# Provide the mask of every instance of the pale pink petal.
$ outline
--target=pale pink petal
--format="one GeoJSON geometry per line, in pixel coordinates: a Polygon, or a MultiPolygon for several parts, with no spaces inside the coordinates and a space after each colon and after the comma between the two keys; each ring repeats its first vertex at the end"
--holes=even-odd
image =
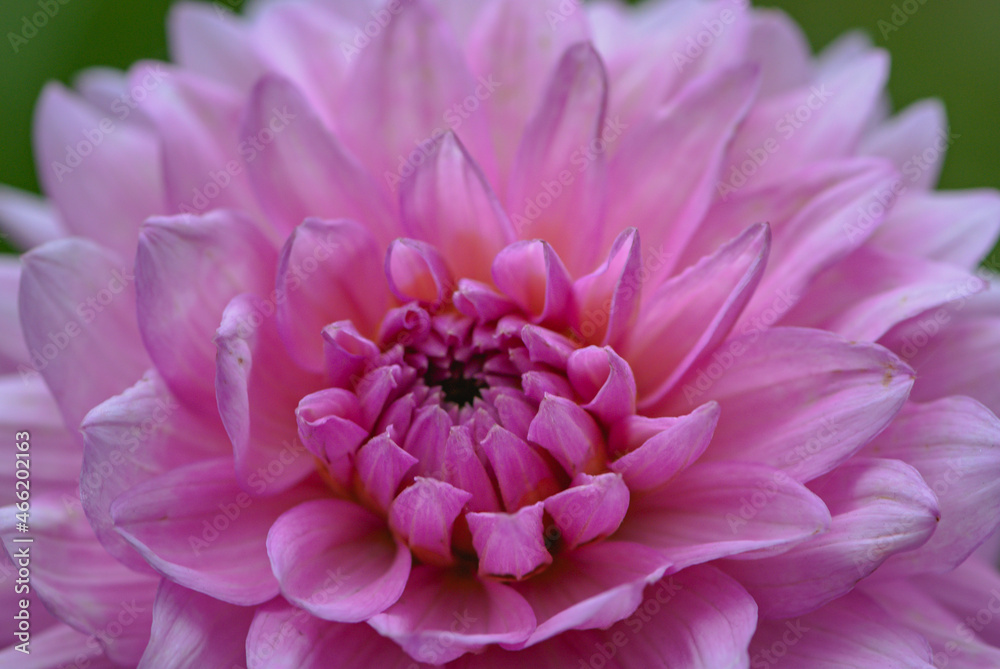
{"type": "Polygon", "coordinates": [[[591,148],[599,141],[604,145],[619,129],[604,125],[607,99],[607,75],[600,57],[589,43],[571,46],[562,57],[537,111],[529,122],[515,158],[506,200],[517,236],[523,239],[547,239],[563,258],[571,271],[578,275],[592,268],[600,248],[593,241],[602,239],[602,222],[606,193],[606,162],[604,153],[591,148]]]}
{"type": "Polygon", "coordinates": [[[696,464],[672,480],[668,485],[651,492],[631,495],[629,513],[614,539],[644,544],[659,551],[678,568],[752,551],[762,555],[781,551],[828,530],[831,522],[830,513],[820,498],[780,470],[745,462],[696,464]]]}
{"type": "Polygon", "coordinates": [[[267,552],[285,598],[316,616],[329,620],[358,623],[388,608],[399,598],[410,574],[411,556],[407,545],[394,541],[383,520],[350,501],[323,499],[301,504],[288,511],[275,522],[267,538],[267,552]]]}
{"type": "Polygon", "coordinates": [[[935,599],[937,604],[962,619],[966,627],[955,630],[967,638],[966,629],[970,629],[985,642],[1000,648],[1000,578],[995,561],[987,562],[973,555],[955,570],[939,575],[922,574],[910,580],[919,589],[935,599]]]}
{"type": "Polygon", "coordinates": [[[373,178],[325,127],[310,104],[293,84],[279,77],[269,76],[262,79],[253,90],[242,126],[241,138],[250,138],[249,143],[242,145],[250,182],[262,209],[279,233],[286,235],[307,218],[332,219],[346,218],[361,222],[382,245],[397,234],[391,219],[389,199],[373,178]]]}
{"type": "Polygon", "coordinates": [[[727,335],[755,289],[765,268],[770,245],[770,228],[765,224],[757,224],[749,228],[737,238],[720,248],[716,253],[663,284],[647,299],[634,326],[629,331],[619,350],[635,372],[640,406],[646,407],[654,405],[677,383],[703,353],[717,346],[727,335]],[[662,345],[668,338],[670,347],[662,345]]]}
{"type": "Polygon", "coordinates": [[[907,185],[919,190],[932,189],[937,182],[948,146],[953,141],[949,133],[944,105],[938,100],[931,99],[920,101],[911,105],[894,117],[880,124],[862,140],[858,148],[860,154],[889,158],[905,177],[907,185]]]}
{"type": "Polygon", "coordinates": [[[432,243],[450,262],[456,276],[487,281],[492,260],[499,251],[516,239],[512,225],[479,167],[475,164],[453,132],[449,131],[434,143],[428,155],[412,176],[402,185],[400,195],[401,223],[405,234],[432,243]]]}
{"type": "Polygon", "coordinates": [[[773,328],[730,340],[689,373],[660,410],[668,414],[682,412],[697,404],[715,399],[724,409],[704,459],[717,460],[738,459],[756,461],[784,469],[797,480],[807,481],[836,467],[879,433],[901,409],[913,384],[914,373],[899,358],[877,344],[851,343],[831,333],[795,328],[773,328]],[[802,405],[802,398],[810,398],[809,405],[802,405]]]}
{"type": "Polygon", "coordinates": [[[173,60],[185,68],[211,78],[223,84],[245,91],[264,73],[267,63],[252,41],[252,35],[224,5],[209,6],[195,2],[181,2],[172,7],[168,20],[168,32],[170,52],[173,60]]]}
{"type": "Polygon", "coordinates": [[[439,307],[447,298],[455,287],[451,269],[447,261],[438,249],[424,242],[401,237],[390,244],[385,257],[385,276],[394,295],[404,304],[413,301],[435,308],[439,307]]]}
{"type": "Polygon", "coordinates": [[[60,623],[31,636],[30,654],[25,654],[11,645],[0,651],[0,666],[15,666],[19,669],[55,669],[69,666],[73,663],[92,669],[120,669],[121,665],[110,660],[97,644],[93,643],[93,636],[81,632],[67,625],[60,623]]]}
{"type": "Polygon", "coordinates": [[[580,406],[590,412],[605,425],[611,425],[635,412],[636,400],[636,384],[631,368],[612,348],[607,346],[602,349],[595,347],[589,347],[575,351],[567,360],[567,375],[569,380],[580,399],[580,406]]]}
{"type": "Polygon", "coordinates": [[[240,488],[235,478],[230,457],[180,467],[139,484],[119,496],[111,506],[111,516],[117,529],[143,556],[152,566],[177,584],[234,604],[243,605],[259,604],[275,596],[279,590],[278,582],[272,574],[265,544],[269,529],[279,516],[297,503],[323,494],[319,485],[302,486],[279,497],[254,497],[240,488]]]}
{"type": "Polygon", "coordinates": [[[895,615],[860,593],[851,593],[813,613],[787,621],[762,621],[750,645],[750,660],[761,666],[778,666],[790,669],[840,669],[844,667],[892,667],[896,669],[934,669],[930,647],[923,637],[907,628],[895,615]]]}
{"type": "Polygon", "coordinates": [[[293,364],[286,354],[273,319],[274,305],[249,294],[236,296],[227,306],[215,338],[217,348],[216,392],[220,416],[233,445],[238,479],[245,488],[273,494],[292,486],[314,469],[313,460],[298,438],[295,411],[301,397],[322,386],[321,377],[303,371],[293,364]],[[275,475],[267,474],[269,468],[279,470],[275,475]],[[264,491],[256,489],[263,482],[264,491]]]}
{"type": "Polygon", "coordinates": [[[236,606],[182,587],[164,579],[160,587],[153,610],[152,636],[137,669],[199,669],[203,667],[226,667],[241,666],[246,660],[246,637],[255,613],[255,608],[236,606]]]}
{"type": "Polygon", "coordinates": [[[51,204],[34,194],[9,187],[0,185],[0,229],[7,233],[14,244],[22,248],[27,249],[66,236],[68,232],[56,214],[51,204]]]}
{"type": "Polygon", "coordinates": [[[582,318],[577,335],[582,341],[615,346],[634,323],[640,307],[640,297],[643,272],[638,231],[631,227],[621,233],[613,244],[607,261],[594,272],[574,281],[573,290],[582,318]]]}
{"type": "Polygon", "coordinates": [[[273,273],[277,258],[276,249],[251,220],[235,212],[217,211],[201,217],[184,215],[168,218],[151,218],[142,225],[135,265],[138,321],[146,348],[160,373],[179,399],[190,406],[215,413],[215,368],[216,348],[212,340],[227,305],[239,293],[267,294],[273,284],[273,273]]]}
{"type": "Polygon", "coordinates": [[[916,550],[895,556],[880,570],[880,574],[906,575],[930,571],[940,573],[958,565],[995,530],[1000,522],[1000,421],[985,407],[970,398],[953,397],[926,404],[908,404],[888,428],[863,450],[864,455],[902,460],[916,468],[939,499],[941,520],[929,541],[916,550]]]}
{"type": "Polygon", "coordinates": [[[785,12],[761,7],[750,16],[751,31],[746,58],[759,66],[761,74],[760,93],[763,98],[805,85],[812,77],[813,71],[811,48],[808,39],[799,26],[785,12]]]}
{"type": "Polygon", "coordinates": [[[441,665],[471,651],[477,651],[491,644],[518,644],[526,640],[535,629],[535,617],[528,603],[509,586],[430,566],[419,566],[414,569],[403,595],[395,605],[370,620],[369,624],[382,635],[394,640],[417,661],[441,665]]]}
{"type": "Polygon", "coordinates": [[[568,271],[552,247],[546,241],[534,240],[517,242],[502,250],[493,261],[492,276],[497,288],[533,318],[533,322],[552,327],[566,324],[571,317],[573,304],[572,283],[568,271]]]}
{"type": "Polygon", "coordinates": [[[926,542],[935,530],[939,517],[936,498],[915,469],[898,460],[855,458],[837,469],[810,483],[810,488],[824,500],[833,517],[830,531],[796,546],[782,554],[757,560],[726,561],[722,568],[737,579],[753,595],[764,618],[790,618],[808,613],[850,591],[859,580],[868,576],[893,554],[911,550],[926,542]]]}
{"type": "Polygon", "coordinates": [[[609,468],[620,474],[631,490],[642,491],[655,489],[665,484],[696,461],[709,445],[720,415],[720,406],[715,402],[708,402],[688,415],[681,417],[648,418],[634,415],[613,426],[609,439],[609,447],[613,454],[620,456],[610,463],[609,468]]]}
{"type": "Polygon", "coordinates": [[[86,412],[104,400],[120,392],[135,382],[150,365],[139,334],[136,319],[134,275],[129,264],[94,243],[77,239],[67,239],[48,243],[21,257],[23,265],[18,298],[21,322],[27,347],[41,355],[36,367],[52,390],[68,427],[75,431],[86,412]]]}

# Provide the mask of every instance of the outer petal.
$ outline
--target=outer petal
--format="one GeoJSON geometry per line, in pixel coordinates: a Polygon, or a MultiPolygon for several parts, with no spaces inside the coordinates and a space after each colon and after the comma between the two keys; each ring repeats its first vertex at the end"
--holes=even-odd
{"type": "Polygon", "coordinates": [[[22,248],[27,249],[67,235],[68,233],[51,205],[41,198],[31,193],[0,185],[0,229],[9,234],[13,243],[22,248]]]}
{"type": "Polygon", "coordinates": [[[884,157],[892,160],[900,172],[904,172],[910,185],[919,190],[931,189],[937,181],[944,160],[945,150],[952,141],[948,131],[946,113],[940,100],[921,100],[911,105],[894,117],[882,123],[865,137],[858,148],[860,153],[884,157]],[[933,158],[924,158],[925,152],[933,158]]]}
{"type": "Polygon", "coordinates": [[[305,486],[278,497],[254,498],[240,489],[233,476],[231,459],[224,458],[181,467],[135,486],[117,498],[111,507],[111,515],[117,529],[143,556],[152,566],[176,583],[221,600],[241,605],[259,604],[275,596],[279,591],[278,582],[272,574],[265,547],[265,539],[272,524],[290,506],[319,494],[316,486],[305,486]]]}
{"type": "Polygon", "coordinates": [[[417,661],[433,664],[443,664],[471,651],[476,651],[495,643],[516,644],[525,641],[535,628],[535,617],[528,603],[509,586],[429,566],[414,567],[405,592],[395,605],[370,620],[369,624],[381,634],[394,640],[417,661]]]}
{"type": "Polygon", "coordinates": [[[238,607],[184,588],[164,579],[159,589],[153,611],[153,634],[139,664],[139,669],[199,669],[203,667],[228,667],[241,666],[246,660],[246,638],[256,609],[250,607],[238,607]]]}
{"type": "Polygon", "coordinates": [[[631,496],[629,512],[615,539],[640,543],[659,550],[677,569],[723,557],[754,551],[760,554],[779,553],[793,545],[828,530],[831,522],[830,513],[820,498],[779,470],[744,462],[696,464],[658,490],[631,496]],[[727,481],[724,487],[718,481],[727,481]]]}
{"type": "Polygon", "coordinates": [[[892,555],[916,548],[928,540],[936,528],[939,517],[936,497],[914,468],[900,461],[854,458],[832,472],[810,483],[810,487],[821,496],[834,516],[830,531],[794,547],[782,554],[757,560],[729,561],[722,567],[753,594],[764,618],[790,618],[807,613],[848,592],[857,582],[870,574],[892,555]]]}
{"type": "Polygon", "coordinates": [[[302,504],[288,511],[275,522],[267,537],[267,552],[285,598],[314,615],[328,620],[357,623],[368,619],[392,605],[400,596],[410,574],[411,558],[409,549],[390,535],[383,520],[351,502],[331,499],[321,499],[302,504]]]}
{"type": "Polygon", "coordinates": [[[137,308],[140,328],[147,349],[164,379],[182,402],[215,413],[215,348],[212,339],[226,306],[233,297],[244,292],[266,294],[269,290],[277,257],[275,248],[251,220],[235,212],[217,211],[202,217],[183,216],[151,219],[142,226],[136,260],[137,308]]]}
{"type": "Polygon", "coordinates": [[[847,459],[887,425],[903,405],[913,383],[913,371],[887,350],[875,345],[848,342],[831,333],[793,328],[773,328],[731,340],[689,373],[660,410],[668,414],[683,411],[695,403],[717,400],[724,409],[711,444],[702,459],[737,459],[757,461],[785,469],[794,478],[805,481],[826,472],[847,459]]]}
{"type": "Polygon", "coordinates": [[[582,315],[579,331],[574,333],[581,341],[615,346],[633,325],[640,308],[642,265],[638,232],[632,227],[622,232],[614,242],[607,261],[598,269],[574,282],[573,291],[582,315]]]}
{"type": "Polygon", "coordinates": [[[20,278],[22,267],[17,257],[1,257],[0,262],[0,375],[18,371],[24,379],[32,374],[29,350],[25,344],[18,312],[18,298],[20,278]]]}
{"type": "Polygon", "coordinates": [[[64,624],[60,623],[32,636],[31,653],[27,656],[11,645],[0,651],[0,664],[16,666],[20,669],[51,669],[65,666],[69,663],[75,662],[81,664],[86,661],[88,669],[118,669],[121,665],[111,661],[101,649],[93,644],[93,637],[82,633],[64,624]]]}
{"type": "Polygon", "coordinates": [[[751,661],[767,666],[780,662],[779,666],[791,669],[840,669],[844,667],[892,667],[896,669],[933,669],[931,650],[923,637],[904,626],[899,619],[864,595],[853,593],[833,602],[813,613],[793,620],[761,622],[750,646],[751,661]]]}
{"type": "Polygon", "coordinates": [[[916,550],[893,557],[880,571],[880,575],[891,573],[895,575],[920,573],[928,571],[941,573],[957,566],[996,529],[1000,521],[1000,420],[979,403],[967,398],[953,397],[926,404],[909,404],[883,433],[863,450],[866,455],[903,460],[916,468],[940,500],[941,522],[929,541],[916,550]]]}
{"type": "Polygon", "coordinates": [[[74,431],[88,410],[134,383],[150,364],[140,339],[135,316],[134,276],[129,266],[96,244],[78,239],[66,239],[41,246],[21,258],[24,264],[18,296],[20,318],[27,346],[41,355],[38,367],[55,397],[68,427],[74,431]]]}
{"type": "Polygon", "coordinates": [[[321,377],[300,371],[287,357],[272,319],[267,316],[273,305],[245,293],[233,299],[227,307],[215,339],[217,347],[216,392],[220,415],[233,444],[236,460],[237,475],[242,486],[259,494],[275,494],[293,485],[313,470],[314,462],[298,438],[295,411],[300,398],[321,387],[321,377]],[[277,475],[259,473],[277,461],[282,465],[277,475]]]}

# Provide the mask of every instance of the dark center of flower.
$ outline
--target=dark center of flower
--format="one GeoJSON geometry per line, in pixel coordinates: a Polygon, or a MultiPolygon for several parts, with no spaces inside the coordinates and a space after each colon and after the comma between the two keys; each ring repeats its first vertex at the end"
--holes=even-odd
{"type": "Polygon", "coordinates": [[[481,362],[477,360],[480,364],[468,363],[456,360],[443,360],[432,363],[424,377],[424,381],[427,385],[440,387],[444,394],[444,400],[460,407],[472,405],[476,399],[482,399],[481,391],[490,387],[481,377],[481,362]],[[441,364],[447,362],[447,367],[441,364]]]}

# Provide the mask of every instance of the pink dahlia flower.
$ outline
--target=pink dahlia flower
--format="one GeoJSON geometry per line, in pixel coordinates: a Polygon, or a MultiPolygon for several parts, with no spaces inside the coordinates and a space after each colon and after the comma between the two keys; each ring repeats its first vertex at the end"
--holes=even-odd
{"type": "MultiPolygon", "coordinates": [[[[393,0],[383,7],[347,0],[259,3],[242,19],[196,4],[178,6],[170,21],[174,64],[142,63],[126,73],[87,71],[73,91],[51,84],[37,107],[36,147],[47,202],[7,191],[0,202],[5,228],[31,251],[3,267],[2,423],[32,461],[29,505],[2,509],[0,528],[12,560],[3,592],[5,616],[2,666],[198,668],[460,668],[1000,667],[1000,582],[988,540],[1000,521],[1000,302],[977,265],[999,232],[1000,198],[992,191],[940,194],[931,191],[949,138],[940,104],[925,102],[887,119],[885,54],[853,35],[812,59],[800,32],[785,16],[728,0],[654,2],[641,9],[553,0],[393,0]],[[14,566],[30,571],[30,592],[15,595],[14,566]]],[[[16,503],[13,464],[5,458],[4,501],[16,503]]]]}

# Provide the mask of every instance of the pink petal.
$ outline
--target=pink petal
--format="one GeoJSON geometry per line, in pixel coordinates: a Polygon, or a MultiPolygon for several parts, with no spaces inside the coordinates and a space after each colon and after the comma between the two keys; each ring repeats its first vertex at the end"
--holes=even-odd
{"type": "Polygon", "coordinates": [[[23,265],[18,300],[24,339],[29,349],[39,354],[34,364],[52,390],[68,427],[75,431],[86,412],[104,400],[120,392],[136,381],[150,365],[139,335],[135,311],[134,276],[129,266],[108,251],[90,242],[77,239],[67,239],[46,244],[22,256],[23,265]]]}
{"type": "Polygon", "coordinates": [[[730,561],[722,567],[754,595],[763,618],[790,618],[808,613],[849,592],[859,580],[868,576],[892,555],[914,549],[927,541],[935,530],[939,517],[936,498],[915,469],[898,460],[854,458],[832,472],[811,482],[810,488],[822,497],[833,515],[830,531],[796,546],[782,554],[757,560],[730,561]]]}
{"type": "Polygon", "coordinates": [[[190,407],[180,404],[156,371],[150,371],[132,387],[100,404],[88,413],[80,427],[85,445],[82,469],[78,474],[83,510],[105,549],[126,565],[138,571],[150,571],[146,562],[114,528],[111,513],[112,502],[125,491],[156,476],[191,463],[231,455],[231,447],[218,418],[210,418],[190,407]]]}
{"type": "Polygon", "coordinates": [[[537,240],[517,242],[502,250],[495,259],[492,266],[492,276],[497,287],[516,304],[533,317],[532,322],[554,327],[567,323],[573,312],[572,282],[568,272],[557,254],[547,242],[537,240]]]}
{"type": "Polygon", "coordinates": [[[391,217],[388,197],[359,163],[324,126],[311,105],[292,82],[272,75],[261,79],[253,89],[240,135],[247,143],[243,144],[249,179],[262,209],[281,235],[285,236],[306,219],[351,219],[360,222],[382,245],[397,235],[391,217]]]}
{"type": "Polygon", "coordinates": [[[661,487],[696,461],[709,445],[720,415],[720,406],[714,402],[709,402],[684,417],[651,418],[632,416],[614,426],[608,443],[615,451],[624,453],[609,465],[612,471],[620,474],[631,490],[644,491],[661,487]]]}
{"type": "Polygon", "coordinates": [[[150,219],[142,226],[135,266],[138,320],[146,348],[164,379],[182,402],[215,412],[215,347],[212,337],[230,300],[244,291],[267,295],[273,283],[273,271],[277,258],[275,248],[251,220],[234,212],[217,211],[201,217],[183,216],[150,219]]]}
{"type": "Polygon", "coordinates": [[[12,645],[0,650],[0,664],[8,666],[16,666],[20,669],[52,669],[56,667],[73,666],[67,663],[76,663],[82,666],[85,661],[87,669],[119,669],[121,665],[110,660],[97,644],[93,643],[94,636],[80,632],[66,624],[59,623],[54,626],[32,635],[30,647],[31,653],[27,656],[12,645]]]}
{"type": "Polygon", "coordinates": [[[935,600],[937,604],[934,608],[942,607],[964,621],[965,627],[959,626],[955,631],[968,638],[967,629],[971,628],[981,640],[1000,649],[1000,620],[994,610],[1000,607],[1000,575],[993,561],[987,562],[974,555],[953,571],[938,575],[923,574],[910,580],[912,584],[935,600]],[[994,615],[987,616],[986,611],[994,615]]]}
{"type": "Polygon", "coordinates": [[[409,239],[397,239],[390,244],[385,256],[385,274],[394,295],[403,303],[415,300],[425,305],[436,307],[444,302],[455,286],[451,271],[446,260],[437,249],[426,243],[409,239]]]}
{"type": "Polygon", "coordinates": [[[288,488],[313,471],[314,461],[298,439],[295,412],[300,398],[323,385],[320,378],[302,371],[292,364],[285,353],[272,318],[274,305],[245,293],[233,299],[226,308],[215,341],[217,348],[216,391],[220,416],[234,447],[237,475],[243,488],[273,494],[288,488]],[[266,475],[267,468],[278,469],[278,475],[266,475]]]}
{"type": "Polygon", "coordinates": [[[18,258],[14,256],[0,258],[0,374],[8,374],[16,371],[25,379],[32,376],[37,376],[31,365],[29,352],[24,340],[18,312],[18,298],[20,278],[22,268],[18,258]]]}
{"type": "Polygon", "coordinates": [[[521,338],[527,349],[531,361],[546,364],[557,369],[564,370],[568,363],[569,357],[576,349],[572,341],[563,336],[548,329],[525,324],[521,331],[521,338]]]}
{"type": "Polygon", "coordinates": [[[555,493],[559,488],[551,470],[539,453],[525,441],[500,426],[494,426],[482,441],[481,446],[495,473],[506,510],[512,512],[555,493]]]}
{"type": "Polygon", "coordinates": [[[520,580],[552,562],[552,557],[546,549],[543,534],[543,502],[538,502],[530,506],[526,506],[513,513],[484,512],[468,513],[466,517],[472,534],[472,541],[479,558],[478,570],[481,577],[488,577],[513,580],[520,580]]]}
{"type": "Polygon", "coordinates": [[[593,241],[601,238],[602,211],[604,207],[606,168],[604,153],[589,148],[608,141],[621,132],[620,126],[604,126],[607,101],[607,75],[601,58],[589,43],[581,43],[568,48],[562,57],[537,110],[527,126],[515,159],[507,195],[507,209],[511,212],[515,231],[521,239],[547,239],[575,274],[591,269],[598,250],[593,241]],[[566,233],[571,224],[574,233],[566,233]]]}
{"type": "Polygon", "coordinates": [[[948,131],[946,112],[940,100],[929,99],[914,103],[892,118],[882,123],[865,137],[858,148],[860,153],[888,158],[906,176],[908,184],[919,190],[932,189],[937,182],[945,156],[945,150],[952,140],[948,131]],[[923,155],[931,157],[928,161],[923,155]]]}
{"type": "Polygon", "coordinates": [[[328,466],[328,473],[344,488],[348,487],[352,470],[352,457],[369,436],[369,430],[359,424],[363,421],[360,402],[355,394],[339,388],[328,388],[306,396],[300,402],[295,411],[298,427],[298,435],[301,442],[313,455],[328,466]]]}
{"type": "Polygon", "coordinates": [[[0,186],[0,229],[9,234],[11,241],[20,248],[27,249],[62,237],[68,234],[52,205],[35,194],[5,186],[0,186]]]}
{"type": "Polygon", "coordinates": [[[284,513],[274,524],[267,537],[267,550],[274,571],[286,599],[316,616],[329,620],[357,623],[368,619],[392,605],[400,596],[410,574],[411,556],[406,545],[393,540],[382,519],[350,502],[332,499],[322,499],[301,504],[284,513]]]}
{"type": "Polygon", "coordinates": [[[843,667],[896,667],[908,669],[933,669],[930,647],[922,636],[906,628],[894,614],[860,593],[851,593],[810,614],[788,621],[761,621],[750,647],[750,661],[766,666],[780,662],[781,668],[796,669],[839,669],[843,667]]]}
{"type": "Polygon", "coordinates": [[[629,505],[629,489],[620,475],[608,473],[595,476],[581,474],[574,478],[573,486],[544,500],[545,511],[553,520],[559,531],[559,537],[568,549],[603,539],[613,534],[622,523],[629,505]]]}
{"type": "Polygon", "coordinates": [[[620,350],[635,372],[641,406],[654,405],[673,387],[703,353],[717,346],[726,336],[755,289],[765,268],[770,245],[770,228],[765,224],[757,224],[701,262],[660,286],[646,301],[635,324],[626,336],[620,350]],[[664,348],[663,343],[668,338],[672,344],[664,348]]]}
{"type": "Polygon", "coordinates": [[[382,635],[394,640],[417,661],[438,664],[446,663],[470,651],[478,651],[493,643],[518,644],[526,640],[535,629],[535,618],[528,603],[509,586],[477,579],[454,571],[419,565],[414,569],[404,594],[395,605],[370,620],[369,624],[382,635]]]}
{"type": "Polygon", "coordinates": [[[491,286],[475,281],[467,279],[459,279],[458,288],[453,295],[454,302],[457,310],[470,317],[478,317],[485,321],[498,319],[515,311],[516,307],[505,297],[497,293],[491,286]]]}
{"type": "Polygon", "coordinates": [[[381,636],[367,624],[349,624],[330,622],[313,616],[303,610],[277,599],[257,608],[246,642],[246,657],[248,669],[328,669],[331,658],[337,658],[338,663],[345,668],[368,667],[383,669],[427,669],[427,665],[418,665],[394,642],[381,636]]]}
{"type": "Polygon", "coordinates": [[[386,512],[393,500],[400,485],[418,460],[402,449],[387,435],[383,434],[370,440],[356,453],[354,461],[358,475],[357,483],[364,499],[371,502],[379,511],[386,512]]]}
{"type": "Polygon", "coordinates": [[[639,310],[642,274],[639,235],[633,227],[621,232],[613,244],[608,259],[600,268],[574,282],[573,290],[582,318],[579,333],[574,332],[582,341],[616,345],[633,324],[639,310]]]}
{"type": "Polygon", "coordinates": [[[561,397],[547,396],[541,403],[528,431],[528,439],[545,449],[564,469],[572,477],[581,472],[592,473],[600,469],[604,459],[605,451],[604,439],[599,427],[592,417],[574,402],[561,397]]]}
{"type": "Polygon", "coordinates": [[[268,530],[278,517],[291,506],[322,494],[316,486],[306,486],[277,497],[254,497],[240,489],[234,477],[230,457],[183,466],[140,483],[119,496],[111,506],[111,516],[117,529],[143,556],[152,566],[177,584],[237,605],[259,604],[275,596],[280,588],[271,571],[265,546],[268,530]]]}
{"type": "Polygon", "coordinates": [[[342,137],[365,161],[367,167],[395,191],[401,181],[411,175],[416,164],[425,159],[430,145],[450,128],[454,131],[489,178],[495,170],[486,114],[474,112],[465,119],[458,118],[453,110],[482,85],[465,67],[465,61],[453,34],[426,0],[416,0],[405,4],[386,26],[358,56],[342,99],[353,101],[342,109],[342,137]]]}
{"type": "Polygon", "coordinates": [[[636,385],[631,368],[612,348],[606,346],[603,350],[596,347],[589,347],[575,351],[567,360],[567,373],[570,381],[581,400],[581,407],[592,413],[605,425],[611,425],[635,412],[636,400],[636,385]]]}
{"type": "Polygon", "coordinates": [[[836,467],[879,433],[900,410],[913,384],[914,373],[894,355],[876,344],[851,343],[831,333],[794,328],[773,328],[730,340],[697,368],[691,370],[660,411],[676,414],[695,404],[715,399],[724,409],[710,446],[702,458],[712,460],[736,459],[761,462],[784,469],[797,480],[807,481],[836,467]]]}
{"type": "Polygon", "coordinates": [[[452,268],[457,276],[481,280],[489,279],[488,269],[496,253],[516,239],[512,225],[485,177],[455,135],[449,131],[435,142],[426,158],[401,188],[400,203],[403,230],[408,235],[431,243],[450,259],[452,268]]]}
{"type": "Polygon", "coordinates": [[[913,255],[970,269],[977,267],[980,261],[988,255],[1000,232],[1000,197],[994,191],[980,190],[941,193],[913,194],[900,200],[893,208],[883,225],[877,230],[872,239],[874,245],[887,251],[913,255]]]}
{"type": "Polygon", "coordinates": [[[780,470],[746,462],[698,463],[675,478],[668,485],[651,492],[631,495],[629,513],[615,538],[647,545],[658,550],[679,569],[723,557],[754,551],[762,555],[783,550],[828,530],[831,522],[830,513],[820,498],[780,470]],[[718,481],[727,481],[724,487],[718,481]]]}
{"type": "Polygon", "coordinates": [[[676,252],[684,247],[711,204],[727,147],[738,124],[746,114],[758,87],[758,75],[751,66],[719,71],[698,79],[682,91],[669,107],[657,112],[652,119],[626,133],[609,167],[609,182],[615,186],[615,196],[608,201],[607,229],[616,231],[631,226],[637,227],[646,251],[645,264],[654,276],[666,276],[677,261],[676,252]]]}
{"type": "Polygon", "coordinates": [[[445,566],[454,563],[451,549],[453,525],[472,495],[447,483],[433,479],[417,477],[415,483],[404,490],[396,497],[389,511],[389,521],[394,533],[407,543],[415,556],[425,563],[445,566]]]}
{"type": "MultiPolygon", "coordinates": [[[[129,258],[133,253],[140,223],[148,216],[162,212],[166,205],[160,151],[154,136],[146,130],[109,117],[59,84],[51,83],[43,91],[35,112],[34,143],[41,185],[53,204],[68,234],[86,237],[129,258]]],[[[162,68],[156,66],[151,84],[153,91],[162,86],[169,86],[162,68]]]]}
{"type": "Polygon", "coordinates": [[[747,50],[747,60],[758,64],[761,74],[760,96],[768,97],[805,84],[811,79],[813,74],[812,51],[807,38],[797,23],[781,10],[773,10],[762,8],[753,12],[750,17],[752,29],[747,50]]]}
{"type": "Polygon", "coordinates": [[[193,669],[210,666],[217,667],[241,666],[246,660],[246,638],[255,612],[255,608],[235,606],[177,585],[165,579],[160,587],[153,610],[152,636],[139,664],[139,669],[193,669]]]}
{"type": "Polygon", "coordinates": [[[953,397],[926,404],[908,404],[894,421],[862,452],[868,456],[899,459],[915,467],[937,496],[942,517],[932,537],[918,549],[894,557],[880,570],[880,574],[907,575],[929,571],[939,573],[957,566],[996,529],[1000,521],[1000,421],[979,403],[968,398],[953,397]]]}
{"type": "Polygon", "coordinates": [[[207,7],[198,3],[183,2],[172,7],[168,21],[168,32],[170,51],[173,60],[185,68],[206,76],[219,82],[237,88],[242,92],[247,91],[264,72],[267,64],[252,43],[252,34],[241,25],[233,15],[219,7],[207,7]]]}
{"type": "Polygon", "coordinates": [[[322,330],[325,367],[331,386],[354,389],[366,371],[370,369],[381,352],[375,343],[361,335],[350,321],[338,321],[328,325],[322,330]]]}

